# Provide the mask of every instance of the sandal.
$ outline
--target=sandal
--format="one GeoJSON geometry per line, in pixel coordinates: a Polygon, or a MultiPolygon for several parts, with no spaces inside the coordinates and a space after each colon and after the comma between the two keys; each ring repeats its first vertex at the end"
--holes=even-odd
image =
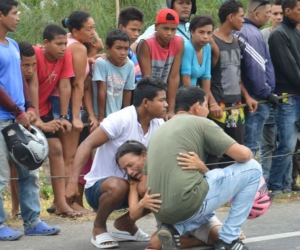
{"type": "Polygon", "coordinates": [[[96,238],[92,237],[91,242],[92,244],[98,248],[103,249],[115,248],[119,246],[119,245],[112,237],[108,232],[107,232],[100,234],[95,237],[96,238]],[[107,242],[111,242],[114,244],[102,244],[105,243],[109,243],[107,242]]]}
{"type": "Polygon", "coordinates": [[[35,226],[36,227],[30,228],[25,230],[25,235],[34,236],[45,236],[58,234],[60,231],[60,227],[58,226],[51,226],[47,225],[47,223],[43,221],[42,221],[35,226]]]}
{"type": "Polygon", "coordinates": [[[162,249],[167,250],[176,250],[180,249],[180,236],[176,229],[173,226],[166,224],[163,223],[159,231],[158,232],[158,237],[162,245],[162,249]]]}
{"type": "Polygon", "coordinates": [[[11,241],[16,240],[22,237],[23,235],[23,233],[19,231],[15,231],[10,228],[11,227],[5,226],[1,228],[0,229],[0,241],[11,241]]]}
{"type": "Polygon", "coordinates": [[[68,211],[64,212],[63,212],[59,214],[55,213],[56,215],[61,217],[64,218],[69,218],[74,219],[78,217],[81,217],[82,215],[82,214],[73,210],[68,211]]]}

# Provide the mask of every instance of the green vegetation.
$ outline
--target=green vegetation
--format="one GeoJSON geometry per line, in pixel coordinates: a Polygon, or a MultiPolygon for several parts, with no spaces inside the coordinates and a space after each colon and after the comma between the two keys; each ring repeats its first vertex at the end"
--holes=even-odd
{"type": "MultiPolygon", "coordinates": [[[[100,37],[104,39],[109,30],[117,27],[116,18],[116,0],[31,0],[19,0],[19,8],[21,12],[20,16],[21,20],[17,31],[13,34],[10,35],[18,41],[23,40],[29,41],[33,44],[42,43],[42,33],[44,28],[47,24],[54,23],[60,25],[62,19],[69,16],[72,11],[79,10],[83,10],[89,12],[93,17],[96,23],[96,28],[100,37]]],[[[145,28],[154,23],[156,14],[158,10],[165,6],[165,0],[119,0],[121,9],[127,6],[135,6],[140,8],[145,14],[145,19],[144,28],[145,28]]],[[[218,20],[217,15],[218,9],[220,5],[224,0],[197,0],[197,14],[211,14],[217,23],[218,20]]],[[[243,4],[247,2],[246,0],[242,0],[243,4]]]]}

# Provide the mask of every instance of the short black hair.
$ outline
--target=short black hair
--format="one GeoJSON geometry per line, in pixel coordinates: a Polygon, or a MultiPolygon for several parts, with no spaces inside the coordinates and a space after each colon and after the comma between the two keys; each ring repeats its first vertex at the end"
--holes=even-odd
{"type": "Polygon", "coordinates": [[[273,5],[282,5],[282,0],[274,0],[272,4],[273,5]]]}
{"type": "Polygon", "coordinates": [[[0,3],[0,10],[3,14],[5,16],[10,12],[14,5],[15,6],[17,7],[18,6],[18,2],[14,0],[1,0],[0,3]]]}
{"type": "Polygon", "coordinates": [[[130,44],[130,39],[126,32],[124,30],[120,29],[113,29],[108,32],[106,39],[106,45],[110,48],[114,45],[115,41],[120,40],[120,41],[129,42],[130,44]]]}
{"type": "Polygon", "coordinates": [[[30,43],[26,41],[21,41],[19,42],[18,42],[21,58],[21,60],[23,56],[26,57],[31,57],[35,55],[35,52],[31,44],[32,43],[30,43]]]}
{"type": "Polygon", "coordinates": [[[300,1],[300,0],[283,0],[282,3],[281,7],[282,6],[283,13],[285,13],[285,11],[287,8],[294,9],[296,6],[298,1],[300,1]]]}
{"type": "Polygon", "coordinates": [[[55,24],[51,24],[46,26],[43,32],[43,37],[44,41],[45,39],[49,41],[50,42],[54,39],[56,35],[65,35],[68,33],[60,26],[55,24]]]}
{"type": "Polygon", "coordinates": [[[161,80],[150,77],[146,77],[144,78],[143,78],[138,82],[133,95],[133,104],[135,107],[139,107],[145,98],[151,101],[158,95],[158,92],[163,91],[167,92],[167,85],[162,81],[161,80]]]}
{"type": "Polygon", "coordinates": [[[234,0],[227,0],[221,5],[218,12],[218,16],[221,24],[225,22],[228,15],[232,14],[236,14],[238,13],[240,8],[243,8],[243,4],[241,2],[234,0]]]}
{"type": "Polygon", "coordinates": [[[201,106],[204,103],[206,94],[204,90],[199,87],[190,85],[186,85],[181,87],[178,91],[176,95],[175,104],[175,114],[179,111],[189,111],[192,106],[196,103],[199,102],[201,106]]]}
{"type": "Polygon", "coordinates": [[[198,27],[202,27],[208,25],[212,25],[212,28],[214,28],[214,23],[213,18],[209,15],[197,15],[192,19],[190,23],[189,30],[190,32],[195,31],[198,27]]]}
{"type": "Polygon", "coordinates": [[[92,16],[87,12],[83,11],[73,11],[68,18],[64,18],[62,21],[62,24],[64,28],[68,28],[71,33],[72,33],[73,28],[79,30],[83,27],[84,23],[92,16]]]}
{"type": "Polygon", "coordinates": [[[142,23],[143,23],[144,19],[144,15],[142,11],[138,8],[136,7],[130,6],[121,10],[119,14],[118,23],[118,27],[121,23],[125,28],[129,22],[132,21],[138,21],[142,23]]]}

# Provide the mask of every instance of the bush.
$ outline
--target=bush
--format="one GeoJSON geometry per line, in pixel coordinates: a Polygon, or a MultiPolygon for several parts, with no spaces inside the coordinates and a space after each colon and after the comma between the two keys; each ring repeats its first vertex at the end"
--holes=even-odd
{"type": "MultiPolygon", "coordinates": [[[[42,33],[45,26],[51,23],[61,25],[61,20],[70,15],[70,13],[76,10],[83,10],[89,12],[96,22],[96,29],[99,35],[103,39],[105,39],[107,32],[112,29],[117,27],[116,18],[116,1],[112,0],[42,0],[19,0],[19,8],[21,12],[20,16],[21,20],[18,28],[14,34],[9,35],[18,41],[25,40],[30,42],[33,44],[42,43],[42,33]]],[[[166,6],[166,0],[119,0],[121,9],[127,6],[135,6],[141,9],[145,14],[144,29],[154,23],[155,17],[158,10],[166,6]]],[[[220,5],[224,0],[197,0],[197,14],[211,14],[218,24],[217,12],[220,5]]],[[[248,1],[245,0],[241,0],[244,4],[248,1]]]]}

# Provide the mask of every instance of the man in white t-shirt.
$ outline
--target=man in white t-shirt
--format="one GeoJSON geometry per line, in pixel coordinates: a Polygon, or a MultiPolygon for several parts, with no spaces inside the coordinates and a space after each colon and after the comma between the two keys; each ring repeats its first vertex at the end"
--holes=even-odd
{"type": "MultiPolygon", "coordinates": [[[[81,144],[78,148],[74,159],[72,173],[66,191],[66,197],[71,200],[75,196],[79,195],[77,182],[82,169],[86,162],[92,150],[97,147],[96,153],[91,170],[85,177],[86,181],[85,192],[87,200],[91,207],[98,212],[94,223],[93,234],[91,242],[99,248],[111,248],[119,246],[117,242],[107,231],[106,226],[106,221],[109,215],[115,210],[128,207],[127,199],[129,188],[126,172],[118,167],[115,158],[115,154],[118,148],[127,140],[136,140],[147,146],[152,133],[163,122],[162,118],[165,116],[168,105],[166,101],[166,86],[162,81],[151,78],[143,78],[137,85],[134,94],[133,105],[111,114],[101,122],[100,126],[85,140],[81,144]]],[[[119,230],[128,232],[131,234],[124,234],[127,239],[138,241],[149,241],[149,236],[139,229],[126,213],[115,221],[114,226],[119,230]]]]}

